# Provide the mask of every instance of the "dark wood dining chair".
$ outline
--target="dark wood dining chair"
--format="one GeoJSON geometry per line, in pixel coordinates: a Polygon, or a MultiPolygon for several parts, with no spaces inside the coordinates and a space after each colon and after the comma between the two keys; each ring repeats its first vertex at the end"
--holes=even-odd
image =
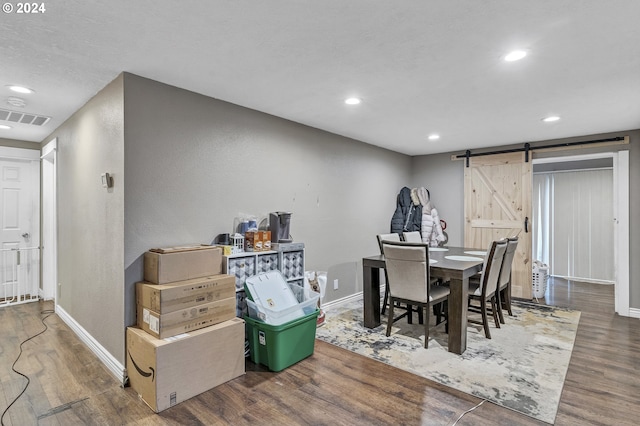
{"type": "Polygon", "coordinates": [[[410,232],[403,232],[402,236],[404,241],[409,242],[422,243],[422,237],[420,232],[418,231],[412,231],[410,232]]]}
{"type": "Polygon", "coordinates": [[[496,297],[499,320],[503,324],[505,323],[503,313],[503,309],[507,310],[509,316],[513,316],[511,305],[511,288],[512,266],[513,261],[518,242],[518,237],[509,237],[507,240],[507,246],[501,268],[496,297]]]}
{"type": "MultiPolygon", "coordinates": [[[[412,231],[410,232],[403,232],[402,236],[404,241],[411,242],[422,243],[422,239],[421,232],[417,231],[412,231]]],[[[448,284],[448,280],[441,278],[431,278],[431,284],[436,285],[444,285],[448,284]]],[[[441,312],[447,308],[443,305],[433,305],[433,311],[434,315],[441,315],[441,312]]],[[[421,322],[421,317],[419,312],[419,318],[421,322]]]]}
{"type": "MultiPolygon", "coordinates": [[[[390,335],[393,322],[393,312],[396,302],[404,303],[408,305],[415,306],[423,312],[425,337],[424,347],[428,349],[429,331],[429,307],[447,305],[442,302],[448,301],[450,290],[448,286],[431,285],[428,244],[419,243],[382,241],[383,252],[385,256],[386,268],[390,284],[389,314],[387,323],[386,336],[390,335]]],[[[440,323],[439,316],[436,324],[440,323]]]]}
{"type": "Polygon", "coordinates": [[[504,256],[507,246],[507,240],[499,240],[491,243],[483,264],[483,269],[480,278],[477,282],[469,282],[468,295],[468,311],[481,314],[481,322],[468,316],[468,322],[475,324],[479,324],[483,326],[486,338],[491,339],[488,321],[488,315],[491,314],[494,320],[496,327],[500,329],[500,324],[497,312],[498,308],[496,301],[496,293],[501,269],[504,256]]]}
{"type": "MultiPolygon", "coordinates": [[[[380,254],[383,254],[383,250],[382,241],[393,241],[400,242],[400,235],[397,233],[390,233],[388,234],[378,234],[377,239],[380,251],[380,254]]],[[[387,307],[389,296],[389,283],[388,276],[386,268],[384,272],[385,274],[385,291],[382,306],[381,312],[384,316],[387,307]]]]}

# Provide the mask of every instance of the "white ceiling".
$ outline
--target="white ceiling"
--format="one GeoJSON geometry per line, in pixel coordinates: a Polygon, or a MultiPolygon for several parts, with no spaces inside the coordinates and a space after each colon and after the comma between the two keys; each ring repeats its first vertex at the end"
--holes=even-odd
{"type": "Polygon", "coordinates": [[[3,13],[0,17],[0,108],[53,117],[44,127],[16,123],[11,130],[0,130],[0,137],[40,142],[114,78],[125,71],[403,153],[419,155],[640,128],[640,1],[636,0],[412,0],[217,0],[183,1],[152,0],[93,2],[79,0],[45,2],[46,12],[38,14],[3,13]],[[508,64],[501,57],[514,48],[528,50],[526,59],[508,64]],[[37,91],[32,95],[18,95],[7,90],[8,84],[23,84],[37,91]],[[28,105],[21,109],[5,103],[9,95],[24,98],[28,105]],[[352,107],[342,102],[348,96],[362,97],[362,104],[352,107]],[[551,114],[563,117],[556,123],[543,123],[540,119],[551,114]],[[426,140],[431,132],[442,135],[439,141],[426,140]]]}

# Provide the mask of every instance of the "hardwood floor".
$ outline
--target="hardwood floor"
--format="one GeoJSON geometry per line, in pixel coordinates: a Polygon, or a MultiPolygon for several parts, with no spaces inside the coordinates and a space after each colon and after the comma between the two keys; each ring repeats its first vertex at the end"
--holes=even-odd
{"type": "MultiPolygon", "coordinates": [[[[31,378],[27,390],[3,417],[4,425],[206,425],[229,424],[287,425],[291,424],[374,425],[396,424],[419,425],[452,425],[461,414],[480,403],[480,399],[322,342],[317,340],[314,355],[278,373],[272,373],[247,361],[247,374],[158,414],[153,413],[129,387],[123,389],[98,360],[55,314],[44,319],[49,329],[41,335],[23,344],[23,353],[15,368],[31,378]]],[[[640,320],[620,317],[613,313],[613,286],[568,282],[556,279],[550,282],[546,300],[548,304],[568,307],[583,311],[556,421],[557,425],[616,425],[637,424],[640,417],[640,320]]],[[[0,410],[4,409],[24,387],[26,379],[13,372],[11,367],[19,352],[20,342],[44,329],[41,312],[52,308],[51,304],[39,302],[0,309],[0,410]]],[[[486,402],[460,419],[457,425],[537,425],[542,423],[513,411],[486,402]]]]}
{"type": "Polygon", "coordinates": [[[634,425],[640,423],[640,320],[636,318],[621,317],[614,313],[614,286],[553,279],[547,293],[547,304],[568,307],[582,312],[573,352],[562,395],[555,424],[562,425],[581,424],[634,425]]]}

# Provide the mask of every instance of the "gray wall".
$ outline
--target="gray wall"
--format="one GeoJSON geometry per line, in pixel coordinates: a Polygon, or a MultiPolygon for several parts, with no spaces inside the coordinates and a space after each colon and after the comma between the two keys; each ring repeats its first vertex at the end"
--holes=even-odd
{"type": "MultiPolygon", "coordinates": [[[[57,303],[120,362],[124,364],[125,327],[135,323],[135,282],[142,279],[142,255],[148,248],[189,243],[210,243],[218,233],[230,232],[235,216],[242,212],[261,216],[276,210],[292,210],[292,234],[296,240],[306,243],[306,269],[330,271],[326,302],[361,291],[361,257],[378,252],[374,234],[388,231],[397,193],[402,186],[426,186],[443,219],[447,221],[450,244],[463,243],[463,161],[450,162],[450,153],[413,158],[129,74],[123,74],[101,91],[48,138],[58,137],[58,270],[61,289],[57,303]],[[107,190],[101,187],[100,174],[107,171],[114,175],[114,189],[107,190]],[[334,292],[331,281],[339,278],[340,288],[334,292]]],[[[631,218],[639,215],[640,131],[620,132],[631,136],[631,181],[631,218]]],[[[631,264],[631,302],[634,307],[640,306],[639,265],[631,264]]],[[[637,225],[631,224],[631,259],[637,258],[640,251],[637,225]]]]}
{"type": "Polygon", "coordinates": [[[262,216],[272,211],[292,211],[291,233],[295,240],[306,243],[306,270],[328,271],[331,284],[334,277],[339,280],[339,290],[327,289],[325,302],[361,291],[361,258],[378,252],[375,234],[388,231],[398,191],[409,181],[411,158],[406,156],[255,111],[125,73],[125,220],[126,322],[131,325],[135,320],[134,283],[142,278],[142,255],[149,248],[191,243],[210,243],[217,234],[231,231],[235,216],[242,212],[262,216]]]}
{"type": "Polygon", "coordinates": [[[431,200],[438,212],[440,219],[445,221],[447,225],[445,232],[447,233],[450,245],[463,245],[464,237],[464,164],[460,161],[451,161],[451,153],[412,157],[412,172],[411,187],[424,187],[429,190],[431,200]]]}
{"type": "Polygon", "coordinates": [[[58,274],[59,290],[57,302],[65,311],[119,361],[124,364],[124,264],[123,260],[124,246],[123,228],[124,196],[123,156],[124,152],[123,105],[123,80],[120,76],[100,92],[46,139],[45,143],[57,136],[58,274]],[[114,187],[108,190],[102,187],[101,176],[105,171],[114,175],[114,187]]]}
{"type": "Polygon", "coordinates": [[[3,138],[0,138],[0,146],[11,147],[15,148],[30,149],[38,150],[41,148],[41,144],[36,142],[23,141],[3,138]]]}
{"type": "MultiPolygon", "coordinates": [[[[430,190],[432,200],[436,206],[441,218],[447,221],[447,228],[450,244],[454,245],[463,244],[464,238],[464,161],[451,161],[451,154],[460,154],[460,152],[453,153],[412,157],[412,177],[411,181],[413,186],[423,186],[430,190]]],[[[631,130],[612,133],[592,135],[556,140],[542,141],[531,143],[532,147],[579,141],[594,140],[620,136],[629,136],[630,141],[629,145],[619,145],[612,147],[581,148],[550,152],[534,152],[534,158],[558,157],[624,150],[629,150],[630,186],[630,218],[640,217],[640,130],[631,130]]],[[[632,261],[640,256],[640,227],[635,221],[630,220],[630,308],[640,308],[640,263],[632,261]]],[[[520,148],[522,144],[499,148],[499,149],[520,148]]],[[[490,151],[493,149],[486,149],[481,151],[490,151]]]]}

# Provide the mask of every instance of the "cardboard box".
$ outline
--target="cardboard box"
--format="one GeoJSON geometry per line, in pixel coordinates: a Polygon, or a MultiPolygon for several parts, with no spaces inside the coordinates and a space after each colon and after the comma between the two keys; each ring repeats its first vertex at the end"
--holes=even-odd
{"type": "Polygon", "coordinates": [[[128,327],[126,335],[127,352],[126,357],[126,366],[130,385],[153,411],[159,412],[235,378],[245,373],[244,343],[245,324],[239,317],[228,321],[189,333],[162,340],[153,337],[137,327],[128,327]]]}
{"type": "Polygon", "coordinates": [[[250,252],[267,251],[271,250],[271,231],[247,231],[245,234],[245,251],[250,252]]]}
{"type": "Polygon", "coordinates": [[[235,277],[230,275],[223,274],[166,284],[156,284],[141,282],[136,284],[137,303],[143,307],[161,314],[164,314],[214,301],[235,297],[235,277]]]}
{"type": "Polygon", "coordinates": [[[146,332],[157,338],[161,339],[196,330],[223,322],[236,317],[236,297],[233,297],[180,310],[165,314],[160,314],[142,306],[137,304],[137,325],[146,332]]]}
{"type": "Polygon", "coordinates": [[[244,248],[246,252],[256,252],[263,251],[263,244],[262,235],[260,231],[247,231],[245,234],[245,246],[244,248]]]}
{"type": "Polygon", "coordinates": [[[271,250],[271,231],[260,231],[262,240],[262,246],[263,250],[267,251],[271,250]]]}
{"type": "Polygon", "coordinates": [[[179,247],[156,249],[151,249],[144,254],[144,280],[151,283],[161,284],[221,274],[222,270],[222,248],[215,246],[187,246],[183,247],[179,247]]]}

